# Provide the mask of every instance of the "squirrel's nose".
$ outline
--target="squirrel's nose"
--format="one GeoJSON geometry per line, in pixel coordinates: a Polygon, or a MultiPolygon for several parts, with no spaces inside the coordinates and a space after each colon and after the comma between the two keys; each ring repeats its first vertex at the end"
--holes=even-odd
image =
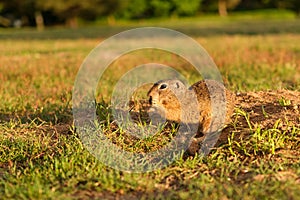
{"type": "Polygon", "coordinates": [[[149,99],[149,104],[152,105],[152,96],[150,96],[149,99]]]}

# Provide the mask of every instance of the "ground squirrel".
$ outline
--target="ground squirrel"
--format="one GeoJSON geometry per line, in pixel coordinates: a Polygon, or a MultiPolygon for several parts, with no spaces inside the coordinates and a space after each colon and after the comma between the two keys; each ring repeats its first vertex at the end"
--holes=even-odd
{"type": "Polygon", "coordinates": [[[221,127],[213,128],[219,130],[223,128],[225,124],[230,123],[230,118],[233,112],[235,96],[232,92],[228,90],[220,83],[214,80],[202,80],[194,84],[188,88],[184,83],[179,80],[161,80],[154,84],[147,94],[149,98],[149,102],[151,106],[149,112],[157,112],[165,117],[167,120],[177,122],[185,121],[189,123],[189,117],[183,117],[184,113],[193,111],[197,113],[196,118],[198,124],[199,124],[197,133],[188,150],[188,154],[195,154],[199,143],[203,139],[196,139],[201,137],[212,131],[211,120],[218,120],[222,118],[224,122],[220,122],[217,126],[223,126],[221,127]],[[212,109],[211,99],[213,99],[214,108],[212,109]],[[223,117],[219,116],[223,113],[223,117]]]}

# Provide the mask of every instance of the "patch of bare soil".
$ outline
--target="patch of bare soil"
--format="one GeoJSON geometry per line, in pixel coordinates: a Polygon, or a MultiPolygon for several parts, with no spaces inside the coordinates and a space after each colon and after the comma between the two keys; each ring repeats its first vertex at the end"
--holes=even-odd
{"type": "Polygon", "coordinates": [[[241,135],[249,133],[250,128],[249,126],[249,122],[252,129],[258,128],[258,126],[262,129],[267,129],[274,128],[275,124],[277,124],[276,129],[279,129],[283,131],[289,131],[293,126],[300,127],[300,92],[296,91],[282,90],[276,91],[267,91],[253,92],[243,93],[237,94],[237,100],[236,107],[238,111],[236,113],[232,118],[234,125],[230,126],[223,131],[226,134],[233,132],[240,133],[241,135]],[[245,111],[246,115],[240,114],[245,111]]]}

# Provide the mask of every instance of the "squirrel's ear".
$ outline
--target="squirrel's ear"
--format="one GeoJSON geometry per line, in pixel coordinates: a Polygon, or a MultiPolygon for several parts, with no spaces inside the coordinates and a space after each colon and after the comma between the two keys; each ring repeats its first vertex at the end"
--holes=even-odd
{"type": "Polygon", "coordinates": [[[180,88],[180,83],[177,81],[175,84],[176,88],[180,88]]]}

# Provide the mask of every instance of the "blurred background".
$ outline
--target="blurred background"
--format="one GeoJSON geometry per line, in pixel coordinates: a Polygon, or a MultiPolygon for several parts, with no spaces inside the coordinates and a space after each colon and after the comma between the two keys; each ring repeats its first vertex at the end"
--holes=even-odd
{"type": "Polygon", "coordinates": [[[213,17],[221,17],[225,18],[229,16],[242,15],[246,15],[254,17],[261,17],[276,16],[279,18],[296,18],[300,16],[300,0],[83,0],[57,0],[53,1],[35,0],[0,0],[0,27],[36,27],[41,30],[49,26],[65,26],[75,28],[82,25],[91,24],[105,24],[113,26],[120,22],[131,21],[139,22],[144,20],[169,19],[186,18],[197,17],[198,20],[204,19],[208,16],[213,17]]]}

